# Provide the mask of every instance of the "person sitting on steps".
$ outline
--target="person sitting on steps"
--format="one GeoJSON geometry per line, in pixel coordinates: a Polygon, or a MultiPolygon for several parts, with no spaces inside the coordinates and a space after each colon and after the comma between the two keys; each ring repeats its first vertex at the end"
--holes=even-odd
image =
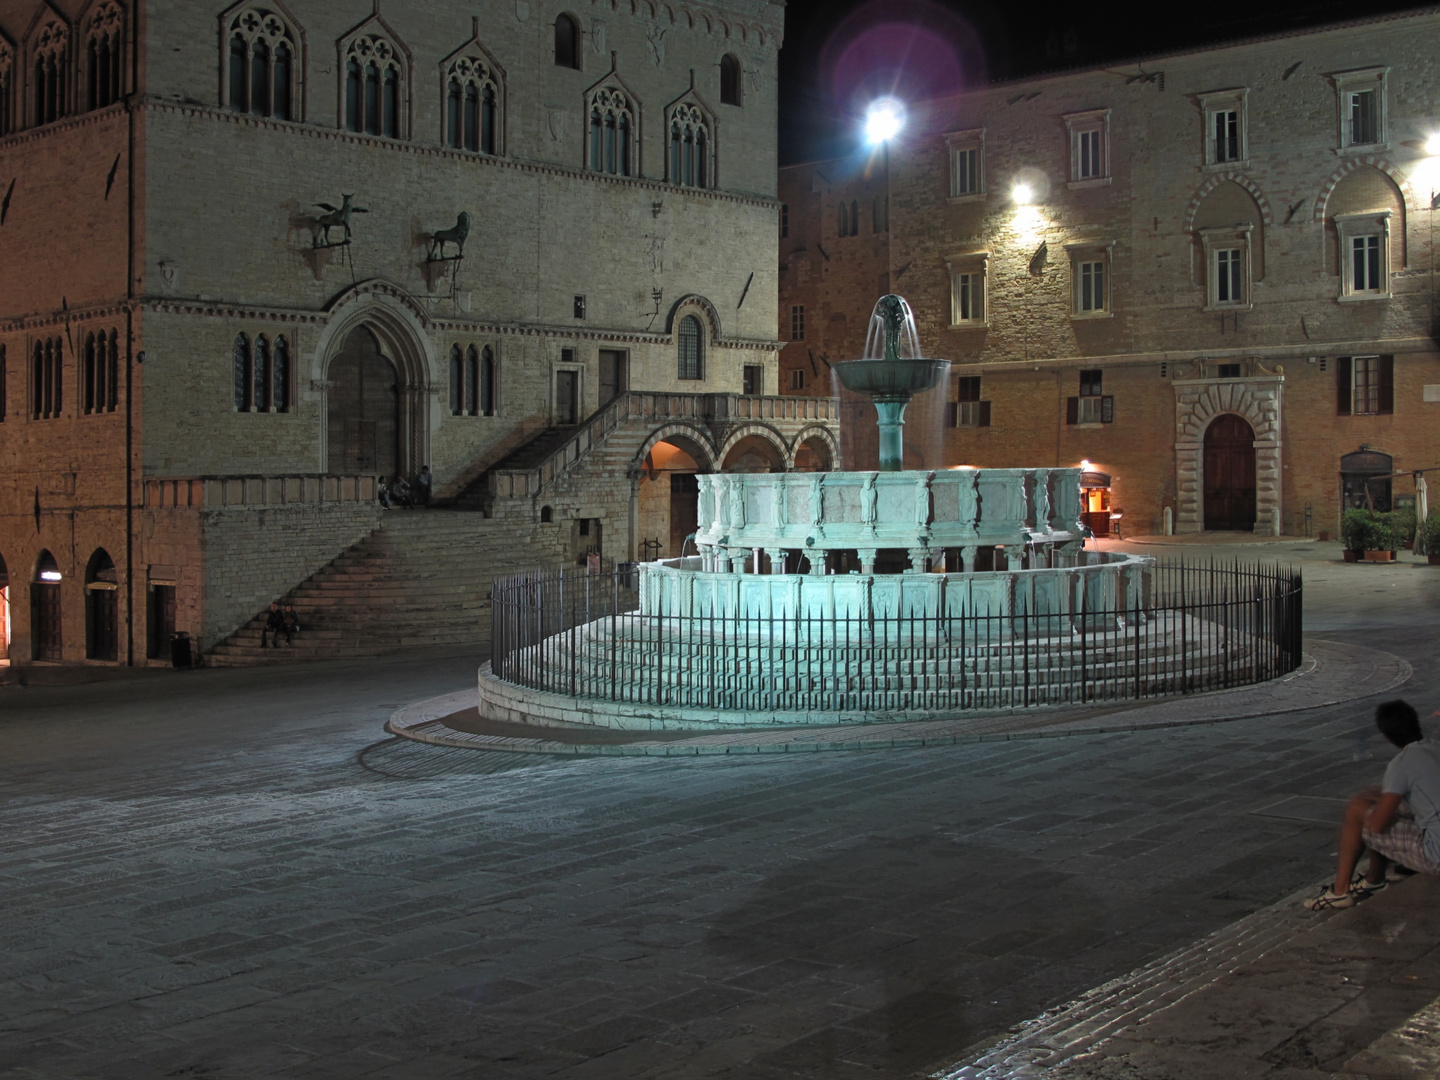
{"type": "Polygon", "coordinates": [[[298,620],[298,615],[291,603],[286,603],[283,607],[281,612],[287,639],[287,644],[291,644],[293,635],[298,634],[300,627],[298,620]]]}
{"type": "Polygon", "coordinates": [[[272,643],[271,647],[278,647],[279,634],[284,633],[288,645],[291,644],[291,632],[286,622],[278,603],[271,602],[262,631],[260,648],[267,647],[266,638],[268,634],[272,643]]]}
{"type": "Polygon", "coordinates": [[[1392,862],[1411,871],[1440,876],[1440,742],[1424,739],[1415,708],[1399,699],[1381,703],[1376,709],[1376,724],[1382,734],[1401,751],[1388,764],[1380,787],[1364,789],[1350,799],[1340,833],[1337,869],[1333,884],[1304,905],[1312,911],[1349,907],[1382,888],[1402,871],[1391,870],[1392,862]],[[1352,881],[1359,857],[1367,848],[1371,853],[1365,878],[1352,881]]]}

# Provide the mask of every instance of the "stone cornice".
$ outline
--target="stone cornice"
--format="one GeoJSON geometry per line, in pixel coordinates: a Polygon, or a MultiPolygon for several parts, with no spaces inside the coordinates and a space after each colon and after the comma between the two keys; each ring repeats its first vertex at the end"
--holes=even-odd
{"type": "MultiPolygon", "coordinates": [[[[498,322],[487,320],[432,316],[429,320],[439,338],[449,335],[468,335],[498,337],[537,337],[607,342],[625,342],[641,344],[674,344],[673,334],[614,327],[582,327],[537,323],[498,322]]],[[[332,312],[244,304],[220,301],[187,300],[149,297],[142,301],[144,310],[160,314],[322,326],[331,320],[332,312]]],[[[712,346],[720,348],[779,351],[785,343],[777,340],[728,336],[712,340],[712,346]]]]}
{"type": "Polygon", "coordinates": [[[62,118],[45,125],[25,129],[0,138],[0,154],[11,152],[28,143],[39,141],[53,134],[101,124],[109,120],[123,116],[127,110],[127,103],[120,102],[101,109],[62,118]]]}
{"type": "Polygon", "coordinates": [[[420,156],[446,158],[480,167],[498,168],[651,192],[775,209],[780,205],[778,199],[759,195],[672,185],[656,179],[620,177],[552,163],[494,156],[459,150],[435,144],[384,138],[311,123],[285,121],[260,117],[196,103],[166,101],[155,98],[144,98],[142,105],[148,111],[180,115],[190,119],[206,119],[214,122],[275,131],[318,140],[369,146],[420,156]]]}
{"type": "Polygon", "coordinates": [[[1428,336],[1390,339],[1313,341],[1283,345],[1238,347],[1218,349],[1195,349],[1107,355],[1081,355],[1041,359],[967,362],[952,362],[952,373],[1017,371],[1036,368],[1049,369],[1083,366],[1120,366],[1155,363],[1186,363],[1198,360],[1211,360],[1254,358],[1283,361],[1319,356],[1426,353],[1440,352],[1440,346],[1428,336]]]}
{"type": "Polygon", "coordinates": [[[104,319],[123,318],[130,308],[129,304],[123,301],[111,301],[42,313],[32,313],[0,319],[0,334],[14,333],[104,319]]]}

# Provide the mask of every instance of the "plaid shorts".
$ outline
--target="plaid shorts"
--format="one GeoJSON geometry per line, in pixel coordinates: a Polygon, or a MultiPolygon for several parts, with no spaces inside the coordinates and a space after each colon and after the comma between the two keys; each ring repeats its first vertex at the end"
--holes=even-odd
{"type": "Polygon", "coordinates": [[[1367,829],[1362,834],[1366,847],[1417,872],[1433,875],[1440,875],[1440,865],[1431,862],[1424,853],[1424,832],[1416,823],[1406,803],[1402,802],[1397,816],[1387,830],[1377,833],[1367,829]]]}

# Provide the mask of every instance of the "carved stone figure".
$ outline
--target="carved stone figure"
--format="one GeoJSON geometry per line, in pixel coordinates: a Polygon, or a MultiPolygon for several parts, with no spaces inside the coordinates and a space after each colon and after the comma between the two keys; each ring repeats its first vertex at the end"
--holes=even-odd
{"type": "Polygon", "coordinates": [[[744,503],[744,489],[742,484],[732,482],[728,486],[728,496],[729,526],[731,530],[742,528],[746,522],[744,503]]]}
{"type": "Polygon", "coordinates": [[[915,480],[915,523],[922,530],[928,525],[930,518],[930,483],[933,477],[934,473],[926,473],[915,480]]]}
{"type": "Polygon", "coordinates": [[[876,474],[870,473],[865,478],[861,493],[861,520],[863,524],[873,527],[877,518],[877,509],[876,474]]]}
{"type": "Polygon", "coordinates": [[[330,235],[331,230],[337,228],[343,231],[343,243],[350,243],[352,235],[350,223],[352,215],[356,213],[368,213],[368,209],[353,205],[354,193],[342,194],[342,204],[338,208],[328,203],[318,203],[313,205],[327,212],[316,219],[316,228],[315,247],[332,246],[330,235]]]}
{"type": "Polygon", "coordinates": [[[449,229],[438,230],[431,236],[430,259],[434,260],[444,258],[444,248],[447,243],[453,243],[457,250],[456,258],[463,258],[463,250],[470,226],[470,219],[468,212],[462,211],[458,216],[455,226],[449,229]]]}

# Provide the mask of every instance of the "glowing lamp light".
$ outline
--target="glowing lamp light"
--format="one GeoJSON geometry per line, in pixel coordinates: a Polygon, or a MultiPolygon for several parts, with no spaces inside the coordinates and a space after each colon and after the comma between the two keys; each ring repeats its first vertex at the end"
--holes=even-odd
{"type": "Polygon", "coordinates": [[[1011,196],[1014,203],[1020,206],[1030,205],[1035,200],[1035,192],[1033,187],[1028,183],[1022,181],[1013,185],[1011,189],[1011,196]]]}
{"type": "Polygon", "coordinates": [[[904,126],[906,118],[903,104],[894,98],[882,98],[872,103],[867,110],[864,123],[865,137],[870,144],[877,145],[887,142],[897,136],[904,126]]]}
{"type": "Polygon", "coordinates": [[[1426,154],[1433,157],[1440,156],[1440,133],[1436,133],[1428,137],[1424,144],[1424,150],[1426,154]]]}
{"type": "Polygon", "coordinates": [[[1091,471],[1091,462],[1087,459],[1082,459],[1080,466],[1083,471],[1091,471]]]}
{"type": "Polygon", "coordinates": [[[42,581],[51,582],[57,582],[63,579],[60,572],[55,570],[45,570],[40,572],[39,576],[42,581]]]}

